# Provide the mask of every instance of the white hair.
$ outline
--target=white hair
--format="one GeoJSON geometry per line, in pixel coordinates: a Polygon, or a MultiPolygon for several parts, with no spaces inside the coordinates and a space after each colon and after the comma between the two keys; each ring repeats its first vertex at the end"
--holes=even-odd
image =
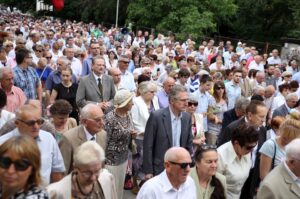
{"type": "Polygon", "coordinates": [[[80,114],[80,118],[83,119],[89,119],[91,115],[92,110],[96,109],[100,109],[98,108],[100,107],[95,104],[90,103],[90,104],[85,105],[81,110],[80,114]]]}
{"type": "Polygon", "coordinates": [[[286,157],[289,159],[295,159],[300,160],[300,138],[295,138],[297,139],[292,140],[289,144],[285,146],[286,157]]]}
{"type": "Polygon", "coordinates": [[[298,97],[297,93],[290,93],[285,97],[286,101],[290,100],[295,97],[295,99],[296,97],[298,101],[298,97]]]}
{"type": "Polygon", "coordinates": [[[99,144],[94,141],[87,141],[78,147],[74,155],[74,164],[75,166],[82,165],[87,165],[95,163],[102,163],[105,159],[105,153],[103,149],[99,144]]]}

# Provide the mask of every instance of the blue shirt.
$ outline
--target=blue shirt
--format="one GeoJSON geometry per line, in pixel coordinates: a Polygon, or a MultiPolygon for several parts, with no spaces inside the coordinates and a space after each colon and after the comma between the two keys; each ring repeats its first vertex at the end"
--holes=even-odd
{"type": "Polygon", "coordinates": [[[161,108],[165,108],[169,106],[169,103],[168,94],[163,90],[159,91],[158,91],[156,95],[158,99],[160,109],[161,108]]]}
{"type": "Polygon", "coordinates": [[[227,98],[228,98],[228,110],[234,108],[235,104],[235,102],[239,99],[237,98],[241,97],[241,87],[240,89],[239,85],[236,85],[232,82],[234,81],[229,81],[231,82],[227,82],[225,85],[227,98]]]}
{"type": "MultiPolygon", "coordinates": [[[[209,106],[213,106],[215,100],[214,99],[208,92],[202,93],[201,94],[200,89],[199,89],[192,94],[198,99],[198,106],[196,112],[199,113],[207,113],[208,109],[209,106]]],[[[207,120],[207,115],[203,118],[204,120],[204,131],[206,132],[208,131],[207,120]]]]}
{"type": "Polygon", "coordinates": [[[20,88],[25,94],[28,100],[29,99],[37,99],[37,88],[40,82],[40,81],[36,72],[34,68],[30,67],[29,67],[26,69],[21,68],[20,66],[17,66],[13,68],[14,78],[14,85],[20,88]]]}
{"type": "Polygon", "coordinates": [[[292,77],[292,80],[294,80],[298,82],[300,85],[300,72],[295,73],[292,77]]]}
{"type": "MultiPolygon", "coordinates": [[[[35,139],[41,154],[41,173],[40,171],[43,181],[43,183],[48,184],[50,183],[50,174],[54,172],[64,172],[65,168],[63,158],[60,151],[57,143],[54,137],[48,132],[41,130],[40,129],[38,138],[35,139]]],[[[20,133],[17,128],[12,131],[0,137],[0,144],[2,144],[9,139],[16,136],[20,136],[20,133]]]]}
{"type": "Polygon", "coordinates": [[[182,114],[181,112],[179,117],[175,116],[170,107],[169,108],[169,109],[171,117],[172,134],[172,144],[173,148],[175,146],[180,147],[181,128],[181,122],[182,114]]]}
{"type": "Polygon", "coordinates": [[[36,68],[36,73],[37,71],[38,77],[39,77],[41,81],[46,81],[47,78],[52,71],[53,70],[49,67],[47,65],[45,69],[36,68]]]}
{"type": "MultiPolygon", "coordinates": [[[[45,89],[51,91],[52,91],[52,90],[54,86],[55,85],[61,83],[61,73],[59,71],[55,70],[56,71],[52,71],[49,75],[45,83],[45,89]]],[[[73,73],[72,77],[72,81],[73,83],[77,83],[77,79],[75,75],[73,73]]]]}
{"type": "Polygon", "coordinates": [[[82,72],[81,76],[85,76],[90,74],[92,65],[92,56],[90,55],[85,59],[83,61],[82,68],[82,72]]]}

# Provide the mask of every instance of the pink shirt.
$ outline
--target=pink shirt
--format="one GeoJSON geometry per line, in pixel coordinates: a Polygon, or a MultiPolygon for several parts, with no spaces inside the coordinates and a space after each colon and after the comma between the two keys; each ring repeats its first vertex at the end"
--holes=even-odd
{"type": "Polygon", "coordinates": [[[7,98],[7,104],[4,108],[4,110],[6,110],[10,112],[15,113],[18,108],[24,104],[27,98],[26,97],[23,91],[19,88],[15,86],[12,86],[12,88],[11,92],[6,92],[7,98]]]}

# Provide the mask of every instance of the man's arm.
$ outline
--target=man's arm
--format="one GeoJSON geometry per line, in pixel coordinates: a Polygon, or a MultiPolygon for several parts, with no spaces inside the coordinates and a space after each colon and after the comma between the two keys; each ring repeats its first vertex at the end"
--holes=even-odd
{"type": "Polygon", "coordinates": [[[39,80],[39,82],[36,88],[37,92],[37,99],[41,101],[42,101],[42,93],[43,91],[41,82],[39,80]]]}
{"type": "Polygon", "coordinates": [[[78,107],[82,108],[83,107],[87,104],[85,97],[85,84],[83,80],[82,79],[79,83],[76,95],[76,102],[78,106],[78,107]]]}

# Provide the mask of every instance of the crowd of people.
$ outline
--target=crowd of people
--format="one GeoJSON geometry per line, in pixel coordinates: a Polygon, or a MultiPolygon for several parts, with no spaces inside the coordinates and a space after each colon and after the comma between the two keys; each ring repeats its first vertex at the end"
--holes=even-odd
{"type": "Polygon", "coordinates": [[[124,189],[131,189],[138,199],[197,198],[210,199],[253,199],[300,198],[300,73],[297,60],[281,60],[277,48],[269,54],[263,54],[245,43],[234,44],[230,41],[216,43],[212,38],[197,44],[191,39],[179,43],[173,35],[165,36],[161,34],[155,36],[146,31],[139,30],[125,34],[118,28],[107,28],[91,23],[64,21],[50,18],[38,19],[18,13],[3,11],[0,15],[0,155],[0,198],[78,198],[123,199],[124,189]]]}

